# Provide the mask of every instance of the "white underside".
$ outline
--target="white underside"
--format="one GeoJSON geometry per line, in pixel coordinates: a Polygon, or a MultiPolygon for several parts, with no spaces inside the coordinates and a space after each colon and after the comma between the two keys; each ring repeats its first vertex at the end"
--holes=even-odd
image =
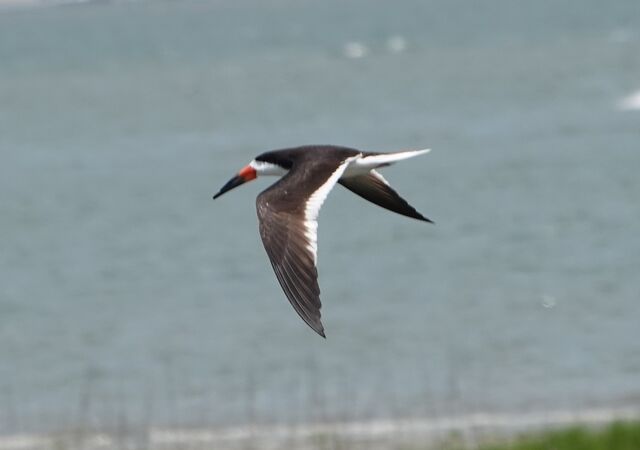
{"type": "Polygon", "coordinates": [[[431,150],[426,149],[424,150],[411,151],[365,157],[360,154],[354,156],[346,159],[331,175],[309,198],[306,203],[304,224],[305,228],[305,235],[309,241],[308,245],[308,249],[313,255],[315,264],[317,261],[317,218],[321,207],[332,188],[333,188],[340,178],[351,177],[371,173],[388,186],[388,182],[374,169],[380,166],[389,164],[423,154],[427,153],[431,150]]]}
{"type": "Polygon", "coordinates": [[[382,166],[387,165],[423,154],[430,152],[430,149],[425,149],[421,150],[415,150],[384,154],[368,156],[360,158],[354,161],[348,166],[343,175],[346,178],[367,174],[372,170],[382,166]]]}
{"type": "MultiPolygon", "coordinates": [[[[365,157],[361,154],[345,159],[328,178],[307,200],[304,213],[304,234],[308,241],[307,249],[312,253],[315,264],[317,261],[317,218],[321,207],[329,193],[339,179],[362,175],[370,173],[384,183],[388,185],[387,181],[374,169],[423,154],[428,153],[428,149],[375,155],[365,157]]],[[[279,166],[266,162],[253,160],[249,165],[255,169],[258,175],[271,175],[282,176],[288,172],[279,166]]]]}
{"type": "MultiPolygon", "coordinates": [[[[352,177],[366,174],[373,169],[407,159],[430,152],[430,148],[429,149],[415,150],[361,157],[360,155],[347,159],[349,162],[341,177],[352,177]]],[[[262,161],[253,160],[248,165],[256,170],[258,176],[284,176],[288,171],[277,165],[262,161]]]]}

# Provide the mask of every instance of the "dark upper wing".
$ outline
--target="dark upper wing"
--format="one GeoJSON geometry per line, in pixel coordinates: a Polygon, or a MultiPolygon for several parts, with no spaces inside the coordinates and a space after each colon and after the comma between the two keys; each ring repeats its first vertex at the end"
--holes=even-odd
{"type": "Polygon", "coordinates": [[[307,235],[303,217],[289,212],[280,212],[271,210],[267,205],[258,203],[258,211],[260,235],[277,278],[286,296],[300,317],[317,333],[325,337],[320,311],[321,306],[319,286],[317,280],[317,271],[315,263],[315,256],[311,242],[307,235]]]}
{"type": "Polygon", "coordinates": [[[433,222],[417,211],[395,191],[377,171],[371,170],[368,174],[352,177],[340,179],[339,183],[354,193],[371,202],[382,207],[402,215],[428,222],[433,222]]]}
{"type": "Polygon", "coordinates": [[[317,216],[324,200],[351,161],[359,157],[359,155],[330,163],[320,164],[302,173],[293,169],[279,181],[260,194],[257,199],[257,208],[260,235],[277,278],[286,296],[300,317],[317,333],[325,337],[320,311],[321,305],[316,266],[317,254],[317,216]]]}

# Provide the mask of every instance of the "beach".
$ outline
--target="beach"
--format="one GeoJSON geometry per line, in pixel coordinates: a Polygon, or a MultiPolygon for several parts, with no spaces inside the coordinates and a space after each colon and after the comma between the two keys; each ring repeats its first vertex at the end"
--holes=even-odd
{"type": "Polygon", "coordinates": [[[80,431],[82,445],[117,445],[118,429],[159,446],[237,435],[240,446],[249,430],[267,441],[287,433],[322,434],[334,424],[349,440],[395,428],[426,435],[444,423],[581,415],[638,408],[640,399],[640,332],[638,327],[640,183],[639,118],[634,99],[640,87],[640,23],[636,0],[620,0],[604,7],[599,1],[518,3],[490,0],[475,9],[463,2],[403,0],[399,2],[251,0],[240,3],[221,1],[98,2],[41,8],[3,6],[0,16],[0,237],[0,438],[26,448],[80,431]],[[210,198],[228,179],[262,151],[312,143],[345,145],[368,151],[432,148],[429,154],[382,169],[386,180],[436,225],[420,223],[371,206],[338,185],[328,197],[319,216],[318,267],[326,341],[307,329],[282,293],[260,241],[254,199],[276,179],[258,179],[214,201],[210,198]]]}

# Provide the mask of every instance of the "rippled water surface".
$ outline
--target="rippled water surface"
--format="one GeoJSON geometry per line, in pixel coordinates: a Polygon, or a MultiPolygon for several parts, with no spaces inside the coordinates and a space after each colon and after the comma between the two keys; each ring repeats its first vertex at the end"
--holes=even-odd
{"type": "Polygon", "coordinates": [[[632,404],[640,400],[640,112],[618,109],[621,99],[640,89],[640,16],[636,0],[572,2],[518,2],[408,1],[252,1],[121,2],[0,10],[0,432],[55,430],[81,425],[107,426],[124,418],[133,424],[186,425],[262,422],[306,422],[347,417],[402,416],[632,404]],[[211,195],[242,166],[264,150],[306,143],[332,143],[379,151],[431,147],[432,153],[383,170],[387,179],[419,210],[436,222],[435,227],[394,215],[364,202],[338,186],[330,196],[320,215],[319,263],[326,341],[311,332],[293,311],[278,286],[258,237],[254,199],[272,180],[258,180],[212,202],[211,195]]]}

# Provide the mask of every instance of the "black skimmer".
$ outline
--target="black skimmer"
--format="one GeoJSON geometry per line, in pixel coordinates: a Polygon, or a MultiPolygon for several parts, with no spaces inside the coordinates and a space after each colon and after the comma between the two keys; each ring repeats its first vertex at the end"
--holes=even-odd
{"type": "Polygon", "coordinates": [[[371,202],[396,213],[426,222],[432,222],[407,203],[375,169],[429,152],[429,149],[384,153],[366,152],[344,147],[324,146],[307,146],[271,151],[261,154],[243,168],[214,195],[215,199],[230,190],[261,175],[283,176],[278,181],[259,194],[256,201],[260,235],[276,276],[286,296],[300,317],[317,333],[325,337],[320,311],[321,307],[320,292],[317,280],[317,217],[324,200],[337,182],[354,193],[371,202]]]}

